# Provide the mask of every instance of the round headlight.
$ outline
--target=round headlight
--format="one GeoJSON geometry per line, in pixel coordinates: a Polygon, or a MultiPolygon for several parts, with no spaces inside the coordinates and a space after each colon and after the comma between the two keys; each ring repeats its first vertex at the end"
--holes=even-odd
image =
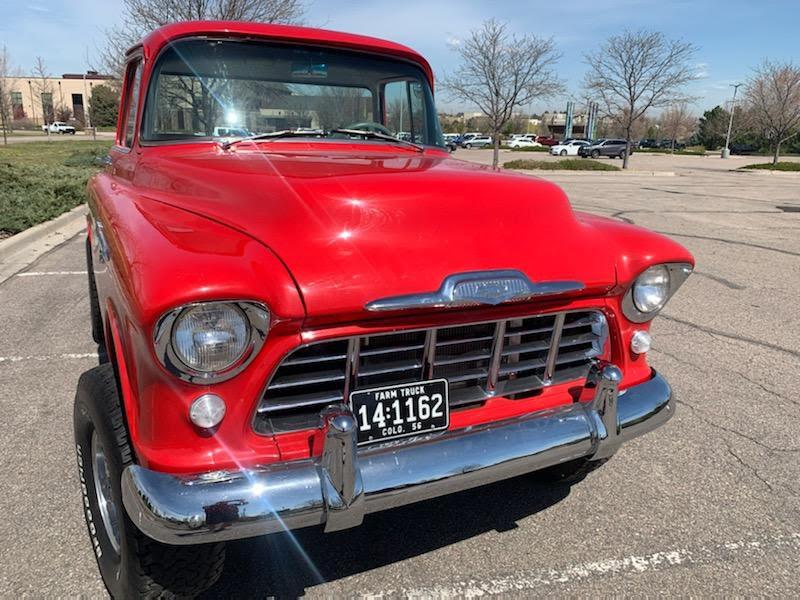
{"type": "Polygon", "coordinates": [[[636,280],[633,287],[633,301],[636,308],[643,313],[651,313],[661,309],[664,305],[668,298],[670,283],[670,277],[668,269],[663,265],[657,265],[646,269],[636,280]]]}
{"type": "Polygon", "coordinates": [[[250,328],[246,316],[237,305],[225,303],[201,304],[187,308],[178,316],[173,327],[172,344],[176,355],[185,365],[196,371],[210,373],[223,371],[237,363],[247,349],[250,336],[250,328]]]}

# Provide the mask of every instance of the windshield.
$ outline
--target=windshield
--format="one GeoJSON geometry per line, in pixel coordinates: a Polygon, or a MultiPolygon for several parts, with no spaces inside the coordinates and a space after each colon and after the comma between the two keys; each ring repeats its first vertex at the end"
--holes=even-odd
{"type": "MultiPolygon", "coordinates": [[[[386,134],[420,144],[444,146],[428,81],[419,66],[403,61],[350,52],[309,47],[285,46],[261,42],[188,39],[174,42],[161,53],[154,68],[145,106],[141,137],[144,142],[176,141],[250,135],[288,130],[304,132],[311,136],[335,129],[361,129],[386,134]]],[[[386,143],[371,139],[369,143],[386,143]]]]}

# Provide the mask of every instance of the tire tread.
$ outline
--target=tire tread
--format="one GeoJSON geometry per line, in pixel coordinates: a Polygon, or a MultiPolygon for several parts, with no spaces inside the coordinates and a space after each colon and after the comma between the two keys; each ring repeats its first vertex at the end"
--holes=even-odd
{"type": "MultiPolygon", "coordinates": [[[[134,555],[127,557],[127,578],[122,597],[161,598],[189,598],[197,596],[213,585],[222,574],[225,560],[225,543],[213,543],[188,546],[174,546],[160,543],[146,536],[129,519],[122,508],[125,518],[123,535],[127,537],[127,548],[134,555]]],[[[123,468],[134,463],[134,455],[130,443],[125,417],[119,400],[116,376],[111,364],[107,363],[93,368],[82,375],[79,387],[84,387],[88,397],[97,402],[111,425],[115,444],[121,458],[123,468]]]]}

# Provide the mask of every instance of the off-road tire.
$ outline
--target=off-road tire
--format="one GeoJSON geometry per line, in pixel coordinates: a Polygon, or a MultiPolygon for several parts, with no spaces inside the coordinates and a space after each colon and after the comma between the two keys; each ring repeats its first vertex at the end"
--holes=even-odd
{"type": "Polygon", "coordinates": [[[572,485],[578,483],[583,480],[586,476],[606,463],[610,459],[592,460],[585,458],[581,458],[541,470],[536,472],[536,477],[543,483],[559,485],[572,485]]]}
{"type": "Polygon", "coordinates": [[[591,153],[591,158],[596,159],[600,157],[600,152],[597,150],[593,150],[591,153]]]}
{"type": "Polygon", "coordinates": [[[93,262],[90,243],[88,237],[85,244],[86,254],[86,261],[88,277],[91,326],[92,338],[98,345],[104,345],[104,330],[93,268],[93,262]]]}
{"type": "Polygon", "coordinates": [[[191,598],[205,591],[219,579],[224,566],[225,546],[222,542],[191,546],[171,546],[160,543],[147,537],[132,523],[123,507],[120,484],[122,471],[134,461],[119,397],[113,366],[108,362],[85,372],[79,379],[74,408],[74,428],[80,483],[82,489],[84,514],[91,543],[104,584],[113,598],[191,598]],[[116,507],[120,532],[119,553],[115,551],[99,508],[94,482],[94,464],[91,441],[94,431],[103,450],[111,483],[111,500],[116,507]]]}

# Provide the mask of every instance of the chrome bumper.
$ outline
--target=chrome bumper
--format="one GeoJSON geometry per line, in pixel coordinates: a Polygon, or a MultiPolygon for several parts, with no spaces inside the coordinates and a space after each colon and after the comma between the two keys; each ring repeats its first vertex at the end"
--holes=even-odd
{"type": "Polygon", "coordinates": [[[650,380],[617,393],[620,371],[613,364],[593,370],[586,385],[595,389],[594,399],[503,421],[357,450],[355,443],[355,418],[345,406],[329,407],[322,416],[326,432],[324,449],[321,457],[271,465],[256,469],[185,476],[174,476],[133,465],[126,468],[122,477],[123,502],[132,521],[148,536],[167,544],[189,544],[237,539],[321,524],[329,532],[359,525],[366,514],[420,501],[519,475],[581,457],[604,458],[613,454],[621,443],[659,427],[674,414],[670,385],[654,371],[650,380]]]}

